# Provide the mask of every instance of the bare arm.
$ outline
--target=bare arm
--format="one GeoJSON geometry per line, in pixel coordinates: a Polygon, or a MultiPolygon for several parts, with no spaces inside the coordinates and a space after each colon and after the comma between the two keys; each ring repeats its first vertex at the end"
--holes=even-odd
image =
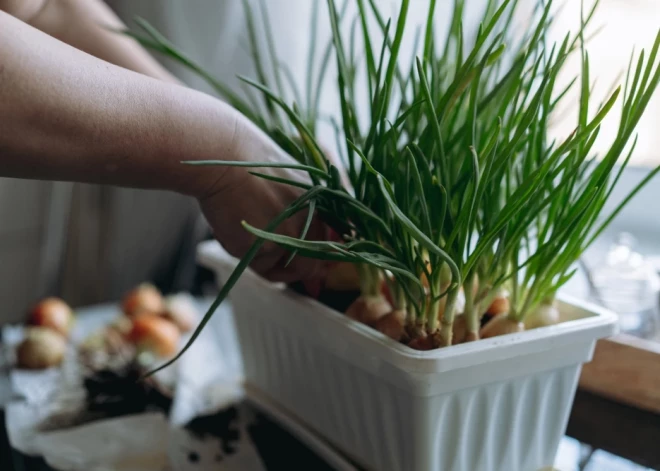
{"type": "MultiPolygon", "coordinates": [[[[297,189],[252,177],[243,169],[219,167],[199,167],[180,165],[181,160],[211,159],[292,161],[263,133],[233,108],[205,94],[136,73],[100,60],[65,44],[35,29],[6,13],[0,12],[0,170],[0,176],[99,183],[133,187],[172,190],[197,197],[216,236],[232,254],[241,256],[252,241],[239,223],[244,219],[257,227],[264,227],[300,193],[297,189]]],[[[276,246],[267,246],[253,264],[253,269],[274,280],[289,281],[319,276],[322,267],[319,263],[298,258],[287,268],[282,267],[287,254],[276,246]]],[[[282,225],[280,233],[298,235],[304,223],[305,215],[301,214],[282,225]]],[[[313,238],[325,238],[325,228],[318,223],[309,235],[313,238]]]]}
{"type": "Polygon", "coordinates": [[[129,186],[169,189],[191,194],[198,190],[188,187],[190,176],[200,171],[180,165],[181,159],[225,158],[230,150],[239,114],[227,105],[206,95],[183,87],[153,79],[104,62],[60,42],[0,11],[0,150],[0,173],[4,176],[62,180],[73,180],[129,186]]]}
{"type": "Polygon", "coordinates": [[[121,21],[102,0],[0,0],[0,10],[3,10],[30,25],[82,51],[111,63],[155,78],[174,83],[179,82],[134,40],[109,30],[109,28],[120,29],[125,27],[121,21]]]}

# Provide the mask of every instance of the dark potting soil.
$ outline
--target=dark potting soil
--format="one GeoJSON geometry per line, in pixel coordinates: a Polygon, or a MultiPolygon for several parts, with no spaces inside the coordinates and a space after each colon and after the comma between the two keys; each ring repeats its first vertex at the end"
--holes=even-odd
{"type": "Polygon", "coordinates": [[[88,375],[84,379],[84,386],[87,394],[86,403],[88,412],[107,418],[143,413],[149,411],[160,411],[167,415],[172,405],[173,399],[171,393],[163,388],[152,378],[141,378],[143,370],[136,365],[132,363],[119,370],[101,370],[88,375]]]}
{"type": "Polygon", "coordinates": [[[268,470],[305,469],[323,471],[329,471],[333,469],[304,444],[278,424],[247,402],[243,401],[212,414],[201,416],[191,420],[184,428],[193,440],[188,441],[185,451],[187,460],[191,470],[196,468],[207,469],[214,463],[226,463],[229,469],[234,469],[231,465],[232,459],[247,453],[256,453],[264,466],[268,470]],[[214,441],[215,452],[208,454],[209,439],[214,441]]]}

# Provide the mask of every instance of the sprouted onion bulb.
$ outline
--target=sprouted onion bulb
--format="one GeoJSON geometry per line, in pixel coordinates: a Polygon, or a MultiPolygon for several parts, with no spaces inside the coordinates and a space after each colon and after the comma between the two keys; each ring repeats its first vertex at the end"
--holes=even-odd
{"type": "Polygon", "coordinates": [[[524,331],[525,327],[523,323],[510,318],[506,313],[502,313],[495,316],[480,330],[480,337],[483,339],[498,336],[520,332],[524,331]]]}
{"type": "Polygon", "coordinates": [[[504,293],[500,293],[492,302],[488,308],[487,311],[488,314],[493,316],[504,313],[508,313],[510,306],[508,299],[504,293]]]}
{"type": "Polygon", "coordinates": [[[385,335],[397,341],[401,340],[405,332],[405,328],[406,312],[402,310],[395,310],[381,317],[372,324],[374,328],[385,335]]]}
{"type": "Polygon", "coordinates": [[[379,319],[392,311],[392,306],[383,295],[361,295],[349,306],[345,314],[351,318],[365,324],[370,325],[379,320],[379,319]]]}
{"type": "Polygon", "coordinates": [[[532,329],[557,324],[560,319],[560,314],[558,309],[554,303],[541,303],[538,307],[525,318],[524,323],[526,329],[532,329]]]}

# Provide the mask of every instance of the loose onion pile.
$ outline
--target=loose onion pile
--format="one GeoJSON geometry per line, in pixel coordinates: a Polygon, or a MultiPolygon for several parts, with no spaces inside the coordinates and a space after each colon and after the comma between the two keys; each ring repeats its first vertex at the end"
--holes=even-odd
{"type": "MultiPolygon", "coordinates": [[[[101,369],[113,364],[124,364],[136,356],[147,354],[154,357],[165,358],[171,357],[179,350],[182,336],[194,328],[199,319],[197,309],[191,297],[185,294],[165,296],[152,284],[144,283],[131,290],[122,298],[120,315],[106,326],[90,335],[77,346],[82,362],[94,369],[101,369]]],[[[16,348],[17,367],[27,369],[44,369],[61,365],[69,346],[71,333],[75,320],[74,312],[66,302],[59,298],[51,297],[40,301],[30,310],[23,340],[16,348]]]]}
{"type": "Polygon", "coordinates": [[[29,312],[28,323],[24,335],[24,339],[18,346],[16,350],[16,356],[18,367],[26,369],[42,369],[59,366],[64,359],[71,330],[73,326],[75,317],[73,311],[68,304],[59,298],[51,297],[43,300],[36,304],[29,312]]]}
{"type": "Polygon", "coordinates": [[[179,350],[182,335],[190,331],[198,321],[198,315],[196,307],[188,295],[180,294],[164,297],[160,291],[153,285],[149,283],[143,283],[128,292],[122,300],[121,307],[122,313],[109,328],[119,332],[124,340],[129,343],[135,348],[137,355],[147,354],[165,358],[170,357],[179,350]]]}

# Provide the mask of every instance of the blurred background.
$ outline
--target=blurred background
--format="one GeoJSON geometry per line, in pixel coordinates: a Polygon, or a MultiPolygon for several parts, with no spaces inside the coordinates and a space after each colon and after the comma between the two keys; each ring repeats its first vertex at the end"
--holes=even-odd
{"type": "MultiPolygon", "coordinates": [[[[150,280],[165,292],[196,289],[195,244],[210,236],[193,200],[173,194],[89,185],[0,179],[0,324],[22,320],[30,303],[47,295],[61,296],[75,307],[116,299],[140,281],[150,280]]],[[[254,76],[244,24],[244,11],[240,1],[193,0],[185,3],[174,0],[151,1],[107,0],[109,5],[129,27],[135,15],[145,18],[186,53],[242,94],[237,75],[254,76]]],[[[658,272],[660,255],[660,183],[653,183],[637,196],[585,257],[581,271],[565,289],[579,296],[594,296],[604,302],[603,292],[612,294],[612,287],[622,286],[616,275],[627,272],[634,280],[623,294],[614,289],[614,307],[620,310],[638,310],[637,299],[652,299],[655,310],[659,297],[647,269],[658,272]]],[[[593,24],[603,27],[589,40],[591,76],[597,78],[593,90],[604,97],[628,64],[631,51],[651,44],[660,21],[660,11],[655,0],[603,0],[593,24]]],[[[312,0],[280,0],[266,3],[278,53],[300,83],[305,75],[312,0]]],[[[631,165],[622,176],[618,190],[623,194],[660,162],[660,97],[657,93],[638,129],[641,135],[631,165]]],[[[575,30],[580,17],[580,2],[564,2],[558,10],[557,40],[567,27],[575,30]]],[[[210,93],[207,86],[188,72],[165,60],[164,65],[188,85],[210,93]]],[[[569,104],[552,131],[564,136],[575,123],[575,111],[569,104]]],[[[438,2],[438,34],[443,37],[452,2],[438,2]]],[[[428,0],[415,0],[410,21],[423,24],[428,0]]],[[[617,116],[612,112],[612,120],[605,123],[598,146],[605,145],[615,131],[617,116]]],[[[321,106],[330,116],[338,112],[332,90],[323,93],[321,106]]],[[[321,130],[321,138],[329,148],[334,148],[334,135],[329,127],[321,130]]],[[[467,2],[466,18],[480,14],[480,2],[467,2]]],[[[322,15],[317,32],[320,38],[330,37],[327,22],[322,15]]],[[[412,34],[404,39],[403,51],[412,47],[412,34]]],[[[395,13],[398,3],[383,0],[395,13]]],[[[528,24],[523,13],[519,22],[521,30],[528,24]]],[[[531,11],[534,1],[521,1],[531,11]]],[[[572,64],[574,73],[579,71],[578,60],[572,64]]],[[[571,69],[562,80],[571,80],[571,69]]],[[[613,204],[621,197],[614,194],[613,204]]],[[[585,10],[593,2],[585,1],[585,10]]]]}

